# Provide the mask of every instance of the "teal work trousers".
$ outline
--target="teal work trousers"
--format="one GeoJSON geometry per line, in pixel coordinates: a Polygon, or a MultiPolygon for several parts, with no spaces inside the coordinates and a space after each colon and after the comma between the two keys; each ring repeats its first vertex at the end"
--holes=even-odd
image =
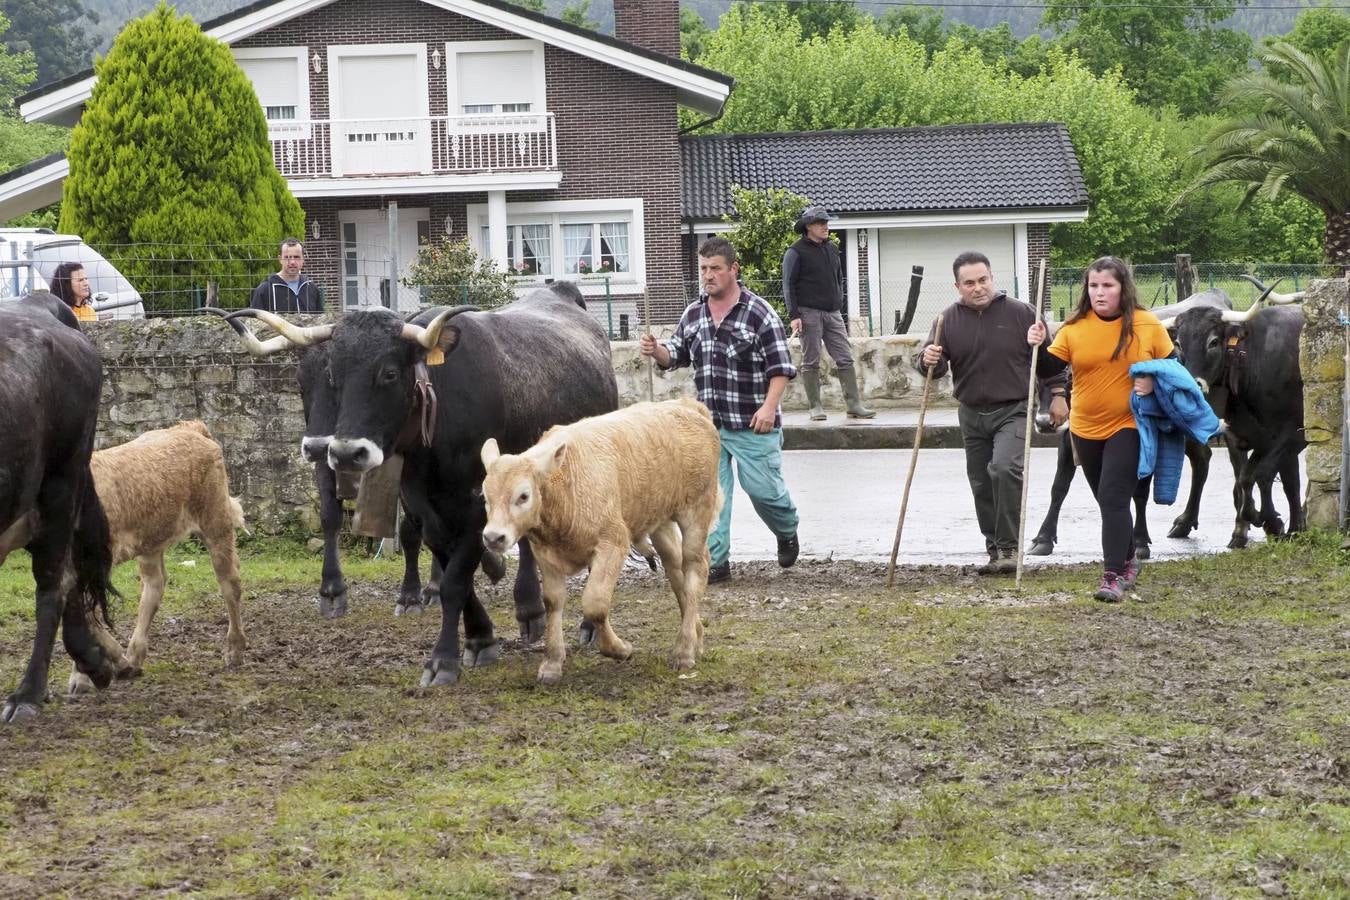
{"type": "Polygon", "coordinates": [[[749,497],[757,514],[777,537],[786,538],[796,534],[799,521],[798,513],[782,475],[782,430],[777,428],[766,434],[758,434],[749,429],[735,430],[718,428],[721,445],[719,481],[723,497],[723,506],[708,542],[711,564],[718,565],[727,562],[730,554],[730,531],[733,490],[733,461],[741,487],[749,497]]]}

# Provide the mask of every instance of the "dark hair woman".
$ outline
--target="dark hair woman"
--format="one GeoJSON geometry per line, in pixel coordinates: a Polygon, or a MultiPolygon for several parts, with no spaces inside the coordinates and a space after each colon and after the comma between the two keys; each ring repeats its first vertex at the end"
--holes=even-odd
{"type": "Polygon", "coordinates": [[[64,262],[58,265],[51,280],[51,292],[68,305],[80,321],[97,321],[97,315],[92,303],[92,291],[90,283],[82,263],[76,262],[64,262]]]}
{"type": "MultiPolygon", "coordinates": [[[[1138,480],[1140,441],[1130,402],[1132,393],[1147,394],[1154,390],[1152,377],[1132,378],[1129,369],[1136,361],[1168,358],[1175,353],[1168,331],[1150,311],[1139,307],[1136,286],[1127,263],[1108,255],[1094,261],[1084,273],[1078,304],[1050,345],[1049,355],[1073,370],[1073,401],[1069,423],[1074,448],[1101,512],[1104,574],[1094,598],[1113,603],[1134,587],[1140,569],[1134,554],[1131,502],[1138,480]]],[[[1039,321],[1028,330],[1027,342],[1038,345],[1045,337],[1045,326],[1039,321]]]]}

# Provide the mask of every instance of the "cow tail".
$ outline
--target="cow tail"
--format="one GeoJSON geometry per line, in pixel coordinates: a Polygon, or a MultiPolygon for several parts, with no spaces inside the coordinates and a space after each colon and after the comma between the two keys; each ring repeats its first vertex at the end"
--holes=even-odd
{"type": "Polygon", "coordinates": [[[76,591],[86,611],[101,613],[105,622],[111,623],[108,600],[110,595],[120,597],[111,580],[112,556],[110,528],[103,508],[96,492],[92,474],[86,469],[81,480],[83,482],[79,492],[79,506],[71,549],[76,591]]]}

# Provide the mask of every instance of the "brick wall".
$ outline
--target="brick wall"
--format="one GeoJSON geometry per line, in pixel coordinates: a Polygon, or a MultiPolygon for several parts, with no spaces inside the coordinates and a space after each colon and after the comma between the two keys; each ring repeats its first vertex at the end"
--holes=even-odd
{"type": "MultiPolygon", "coordinates": [[[[680,164],[675,89],[550,45],[545,52],[548,111],[555,114],[559,164],[564,180],[556,191],[508,192],[507,202],[641,196],[644,200],[646,269],[655,321],[676,319],[684,306],[680,257],[680,164]]],[[[237,43],[235,47],[306,46],[307,57],[317,53],[324,62],[324,73],[310,76],[312,119],[329,118],[327,49],[331,45],[382,42],[423,43],[430,52],[448,41],[505,40],[520,37],[478,21],[409,0],[342,0],[237,43]]],[[[307,223],[308,273],[322,284],[328,297],[338,296],[338,211],[383,208],[385,197],[373,197],[304,199],[302,205],[310,222],[319,222],[320,240],[313,249],[307,223]]],[[[400,208],[431,207],[432,238],[440,235],[445,214],[450,213],[457,232],[463,228],[465,204],[487,202],[485,193],[398,196],[400,208]]],[[[431,115],[446,113],[446,67],[436,71],[428,61],[431,115]]],[[[670,2],[675,17],[675,40],[678,44],[678,6],[670,2]]]]}
{"type": "MultiPolygon", "coordinates": [[[[1029,223],[1027,229],[1029,277],[1034,281],[1042,263],[1049,269],[1051,245],[1049,223],[1029,223]]],[[[1039,285],[1036,290],[1028,293],[1028,299],[1039,298],[1039,285]]]]}
{"type": "Polygon", "coordinates": [[[615,37],[654,51],[678,58],[680,54],[679,7],[677,0],[613,0],[615,37]]]}

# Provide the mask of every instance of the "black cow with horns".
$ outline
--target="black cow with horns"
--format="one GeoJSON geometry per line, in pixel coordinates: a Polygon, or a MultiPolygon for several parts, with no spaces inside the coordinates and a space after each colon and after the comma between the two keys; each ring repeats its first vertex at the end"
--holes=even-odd
{"type": "Polygon", "coordinates": [[[1285,535],[1285,524],[1274,507],[1272,495],[1275,476],[1279,475],[1289,507],[1288,533],[1306,530],[1306,517],[1300,490],[1299,454],[1306,445],[1303,417],[1303,395],[1298,346],[1304,322],[1303,308],[1295,305],[1304,293],[1281,294],[1245,275],[1264,292],[1247,311],[1235,311],[1196,306],[1178,309],[1166,323],[1174,332],[1182,363],[1197,380],[1216,414],[1222,419],[1234,474],[1235,525],[1228,547],[1236,549],[1247,545],[1249,525],[1261,526],[1270,538],[1285,535]],[[1260,508],[1254,501],[1253,488],[1260,490],[1260,508]]]}
{"type": "MultiPolygon", "coordinates": [[[[335,472],[365,473],[396,453],[404,456],[400,493],[406,509],[421,524],[422,536],[443,570],[440,582],[441,632],[422,673],[422,686],[453,684],[458,679],[461,659],[458,631],[461,614],[465,630],[464,662],[485,666],[497,658],[498,646],[491,621],[474,591],[472,578],[484,552],[480,538],[486,515],[479,490],[484,474],[480,457],[481,445],[491,436],[508,452],[518,453],[533,445],[547,428],[617,409],[618,400],[608,337],[586,310],[577,287],[562,283],[538,290],[502,308],[486,312],[461,307],[431,311],[427,323],[407,322],[381,308],[349,312],[335,324],[301,327],[261,310],[242,310],[230,315],[256,317],[277,330],[277,338],[244,343],[256,355],[329,341],[328,378],[336,398],[336,424],[327,448],[328,463],[335,472]]],[[[544,611],[529,543],[522,540],[516,595],[517,616],[526,637],[541,633],[544,611]]]]}
{"type": "Polygon", "coordinates": [[[102,376],[97,351],[79,330],[73,314],[57,298],[45,294],[0,307],[0,563],[15,548],[29,549],[35,585],[36,635],[28,665],[19,686],[0,709],[0,721],[13,722],[35,717],[47,695],[48,669],[58,626],[75,667],[101,688],[110,684],[116,667],[88,626],[95,608],[106,614],[111,558],[107,520],[98,499],[90,470],[102,376]]]}

